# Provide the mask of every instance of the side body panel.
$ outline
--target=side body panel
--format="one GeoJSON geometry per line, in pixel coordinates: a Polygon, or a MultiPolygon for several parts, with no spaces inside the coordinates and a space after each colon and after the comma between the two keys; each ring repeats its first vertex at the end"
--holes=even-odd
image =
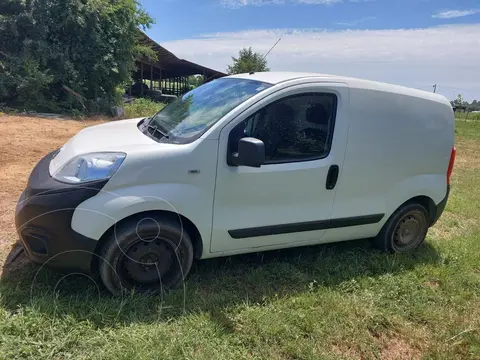
{"type": "Polygon", "coordinates": [[[446,176],[451,150],[454,143],[454,119],[451,107],[446,104],[413,96],[370,89],[351,87],[351,115],[345,159],[337,187],[337,192],[331,218],[356,216],[372,214],[386,214],[379,223],[354,227],[327,230],[324,240],[329,242],[363,238],[375,236],[394,211],[402,204],[412,198],[421,195],[430,197],[437,205],[445,197],[447,190],[446,176]]]}

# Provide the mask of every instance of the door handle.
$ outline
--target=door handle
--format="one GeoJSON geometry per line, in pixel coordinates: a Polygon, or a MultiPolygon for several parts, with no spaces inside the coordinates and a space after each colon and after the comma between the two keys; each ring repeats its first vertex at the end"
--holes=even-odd
{"type": "Polygon", "coordinates": [[[339,171],[339,166],[337,165],[331,165],[328,172],[326,180],[326,189],[331,190],[335,188],[338,179],[339,171]]]}

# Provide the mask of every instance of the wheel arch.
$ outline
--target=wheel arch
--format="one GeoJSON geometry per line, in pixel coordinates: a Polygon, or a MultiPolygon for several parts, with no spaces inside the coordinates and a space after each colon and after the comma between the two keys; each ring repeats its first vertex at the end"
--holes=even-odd
{"type": "Polygon", "coordinates": [[[93,273],[97,270],[99,265],[99,255],[102,249],[109,237],[114,231],[115,227],[140,216],[160,216],[176,220],[180,219],[182,225],[192,240],[192,244],[194,252],[194,258],[197,259],[201,258],[203,251],[203,241],[200,233],[196,225],[189,219],[183,215],[167,210],[149,210],[130,215],[118,221],[105,231],[99,239],[96,246],[95,251],[96,256],[92,256],[91,268],[93,273]]]}
{"type": "Polygon", "coordinates": [[[436,214],[436,209],[437,207],[433,199],[428,196],[424,195],[419,195],[421,196],[416,196],[406,201],[399,206],[397,208],[394,212],[394,213],[399,209],[408,204],[410,204],[414,203],[422,205],[426,210],[428,214],[430,227],[435,222],[436,214]]]}

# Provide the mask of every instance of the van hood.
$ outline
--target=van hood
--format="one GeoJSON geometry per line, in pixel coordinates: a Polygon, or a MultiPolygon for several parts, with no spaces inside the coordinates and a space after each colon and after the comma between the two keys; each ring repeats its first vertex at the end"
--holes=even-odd
{"type": "Polygon", "coordinates": [[[63,146],[55,157],[50,161],[49,170],[50,174],[54,174],[68,162],[77,156],[95,152],[122,152],[128,154],[129,150],[137,149],[142,146],[155,144],[159,144],[141,132],[137,126],[142,117],[133,119],[118,121],[114,121],[94,126],[88,127],[82,130],[73,137],[63,146]]]}

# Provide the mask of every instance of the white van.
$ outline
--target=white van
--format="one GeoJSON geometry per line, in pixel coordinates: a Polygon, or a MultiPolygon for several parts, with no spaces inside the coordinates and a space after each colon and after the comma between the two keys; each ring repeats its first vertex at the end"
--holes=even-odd
{"type": "Polygon", "coordinates": [[[21,241],[33,261],[52,267],[86,272],[99,271],[106,287],[115,294],[133,288],[139,291],[151,291],[178,285],[189,272],[193,260],[267,250],[372,237],[381,250],[400,253],[414,249],[424,241],[428,229],[440,216],[447,202],[450,176],[454,160],[454,115],[450,104],[443,96],[407,88],[357,79],[317,74],[268,72],[230,76],[210,82],[191,91],[150,118],[111,122],[82,130],[61,148],[42,159],[33,171],[16,208],[16,224],[21,241]]]}

